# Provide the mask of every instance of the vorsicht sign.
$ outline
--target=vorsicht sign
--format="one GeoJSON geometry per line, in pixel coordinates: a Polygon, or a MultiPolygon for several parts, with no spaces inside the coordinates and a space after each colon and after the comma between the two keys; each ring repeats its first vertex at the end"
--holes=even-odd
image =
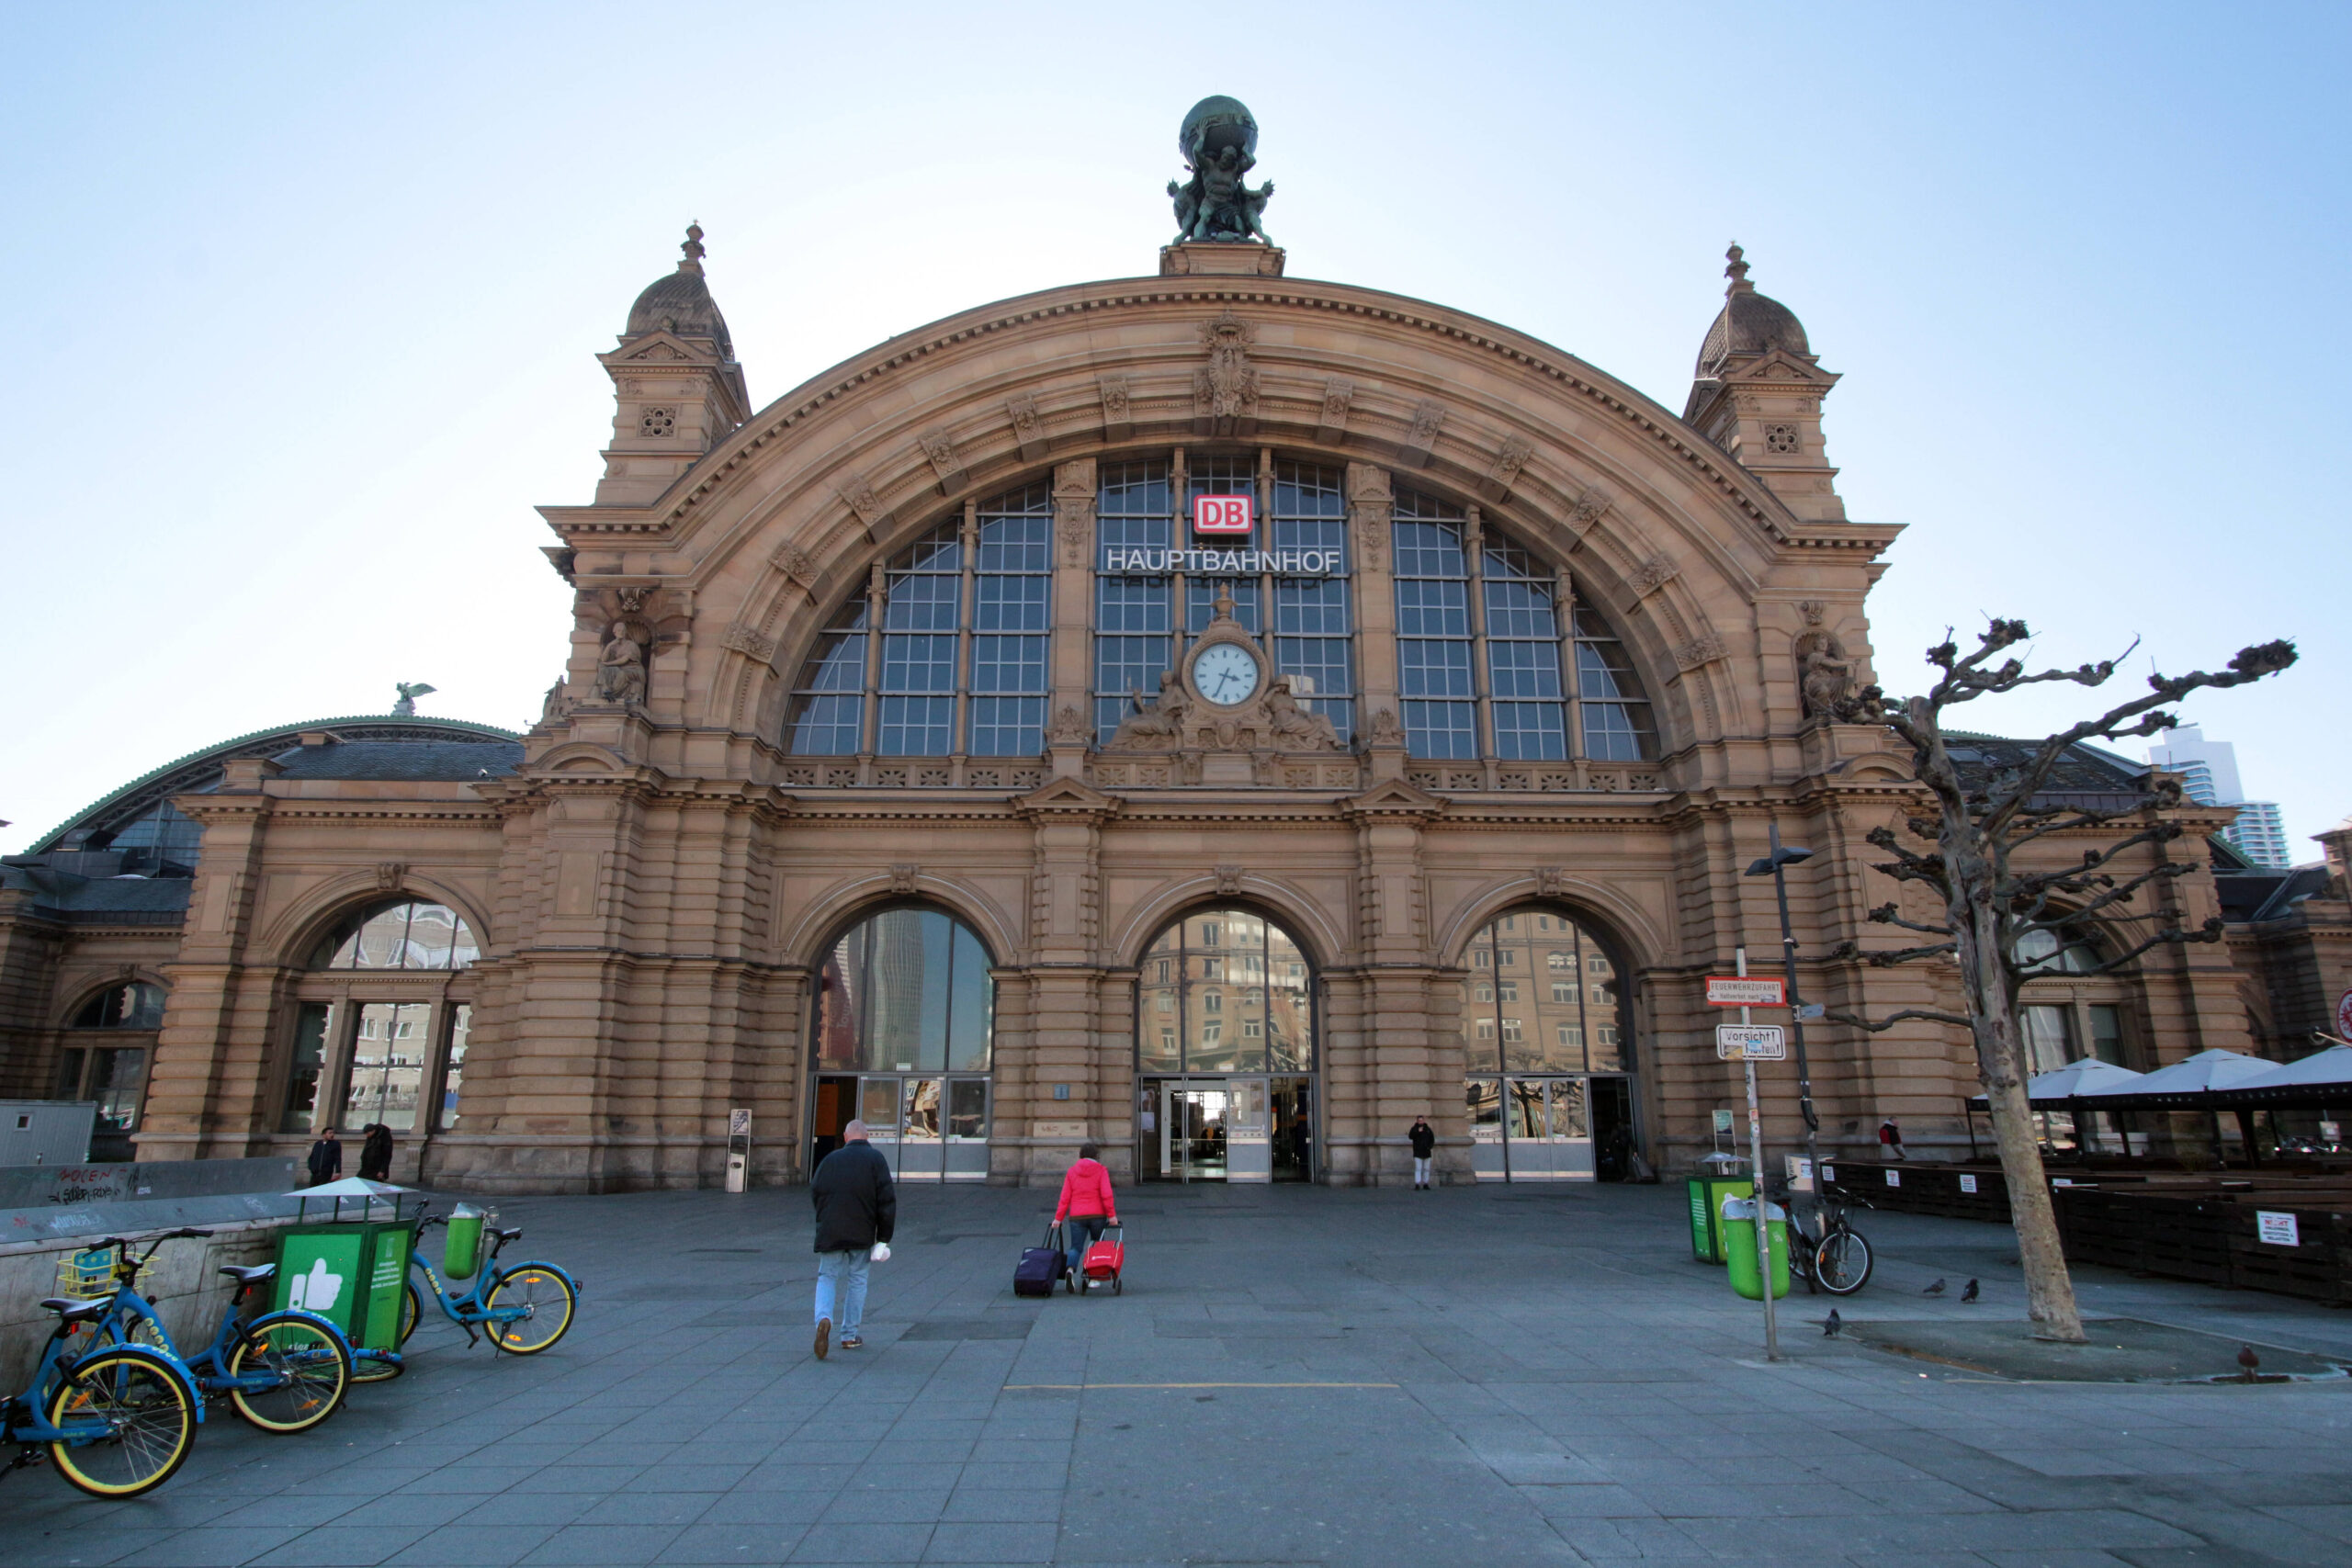
{"type": "Polygon", "coordinates": [[[1340,550],[1224,550],[1213,548],[1173,549],[1144,547],[1109,547],[1102,549],[1101,570],[1109,575],[1166,575],[1171,573],[1234,577],[1271,574],[1281,576],[1329,576],[1343,570],[1343,557],[1340,550]]]}
{"type": "Polygon", "coordinates": [[[1253,498],[1245,494],[1233,495],[1204,495],[1193,498],[1192,517],[1193,533],[1203,536],[1248,536],[1254,528],[1253,498]]]}
{"type": "Polygon", "coordinates": [[[1728,1060],[1781,1060],[1785,1058],[1784,1031],[1779,1026],[1760,1025],[1718,1025],[1715,1031],[1718,1058],[1728,1060]]]}

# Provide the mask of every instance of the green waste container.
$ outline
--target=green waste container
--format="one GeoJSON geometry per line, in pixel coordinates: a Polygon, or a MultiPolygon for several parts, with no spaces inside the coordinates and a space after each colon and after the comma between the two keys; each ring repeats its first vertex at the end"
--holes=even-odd
{"type": "Polygon", "coordinates": [[[373,1222],[354,1221],[297,1225],[280,1232],[274,1305],[277,1309],[303,1308],[326,1317],[343,1330],[355,1348],[397,1349],[401,1309],[414,1231],[413,1221],[373,1222]]]}
{"type": "Polygon", "coordinates": [[[1690,1213],[1694,1257],[1700,1261],[1720,1265],[1725,1262],[1720,1219],[1721,1203],[1727,1198],[1751,1196],[1754,1185],[1747,1176],[1694,1175],[1688,1179],[1690,1213]]]}
{"type": "MultiPolygon", "coordinates": [[[[1755,1200],[1751,1197],[1734,1197],[1724,1200],[1720,1211],[1728,1276],[1736,1293],[1748,1300],[1761,1300],[1755,1221],[1755,1200]]],[[[1788,1295],[1791,1281],[1785,1211],[1767,1200],[1765,1213],[1772,1256],[1772,1294],[1775,1301],[1788,1295]]]]}
{"type": "Polygon", "coordinates": [[[479,1264],[481,1241],[486,1217],[483,1210],[470,1202],[459,1202],[453,1210],[446,1225],[443,1271],[451,1280],[464,1280],[471,1277],[479,1264]]]}

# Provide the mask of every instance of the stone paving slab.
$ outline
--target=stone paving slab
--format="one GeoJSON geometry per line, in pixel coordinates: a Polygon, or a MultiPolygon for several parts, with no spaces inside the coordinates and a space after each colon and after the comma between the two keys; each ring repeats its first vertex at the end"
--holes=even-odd
{"type": "MultiPolygon", "coordinates": [[[[0,1562],[15,1568],[232,1564],[1057,1563],[1766,1563],[2181,1568],[2352,1563],[2352,1382],[2240,1386],[2005,1382],[1820,1337],[1827,1298],[1781,1303],[1786,1361],[1763,1359],[1759,1311],[1689,1255],[1679,1189],[1146,1190],[1125,1205],[1133,1249],[1125,1294],[1012,1298],[1011,1264],[1050,1211],[1045,1193],[906,1187],[897,1257],[876,1269],[866,1349],[811,1359],[806,1190],[504,1201],[503,1219],[528,1229],[522,1251],[571,1265],[587,1281],[577,1328],[555,1351],[532,1360],[494,1357],[430,1316],[405,1378],[356,1390],[346,1411],[307,1438],[266,1438],[217,1411],[179,1477],[148,1499],[99,1504],[36,1469],[0,1489],[0,1562]]],[[[1963,1221],[1870,1214],[1879,1275],[1841,1314],[1934,1335],[2023,1323],[2023,1295],[2001,1230],[1963,1221]],[[1980,1303],[1918,1294],[1937,1276],[1984,1280],[1980,1303]]],[[[2352,1359],[2352,1315],[2296,1302],[2085,1269],[2078,1280],[2089,1311],[2352,1359]]]]}

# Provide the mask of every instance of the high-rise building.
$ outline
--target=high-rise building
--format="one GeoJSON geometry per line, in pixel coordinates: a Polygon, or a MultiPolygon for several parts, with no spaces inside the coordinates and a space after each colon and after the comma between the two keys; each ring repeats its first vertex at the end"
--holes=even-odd
{"type": "Polygon", "coordinates": [[[2182,726],[2168,732],[2148,750],[2150,764],[2182,774],[2185,792],[2192,801],[2208,806],[2239,806],[2238,819],[2222,832],[2223,839],[2256,865],[2279,871],[2293,865],[2278,806],[2274,802],[2245,799],[2232,743],[2205,739],[2199,726],[2182,726]]]}

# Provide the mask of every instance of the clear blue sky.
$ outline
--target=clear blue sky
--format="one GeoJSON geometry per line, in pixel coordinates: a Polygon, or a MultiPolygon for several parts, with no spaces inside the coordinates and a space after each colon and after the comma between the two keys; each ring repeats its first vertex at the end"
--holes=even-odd
{"type": "MultiPolygon", "coordinates": [[[[2,14],[9,366],[0,382],[10,473],[4,526],[15,635],[0,688],[0,847],[17,850],[106,791],[182,752],[266,725],[389,708],[396,679],[435,683],[423,711],[522,728],[562,660],[569,605],[533,504],[587,501],[610,415],[610,383],[594,362],[695,218],[757,404],[879,339],[976,303],[1068,281],[1148,272],[1173,224],[1163,191],[1182,112],[1212,91],[1250,103],[1293,273],[1401,291],[1481,313],[1564,346],[1678,409],[1736,237],[1761,288],[1797,310],[1838,387],[1826,425],[1852,516],[1911,524],[1871,604],[1882,681],[1909,687],[1945,624],[2022,615],[2065,663],[2142,644],[2166,669],[2217,664],[2247,641],[2295,637],[2303,665],[2261,689],[2194,702],[2188,716],[2236,745],[2249,792],[2282,801],[2294,841],[2352,811],[2345,705],[2344,281],[2351,254],[2343,107],[2352,11],[2339,6],[13,6],[2,14]]],[[[1977,727],[2034,734],[2078,712],[2079,693],[1984,711],[1977,727]]]]}

